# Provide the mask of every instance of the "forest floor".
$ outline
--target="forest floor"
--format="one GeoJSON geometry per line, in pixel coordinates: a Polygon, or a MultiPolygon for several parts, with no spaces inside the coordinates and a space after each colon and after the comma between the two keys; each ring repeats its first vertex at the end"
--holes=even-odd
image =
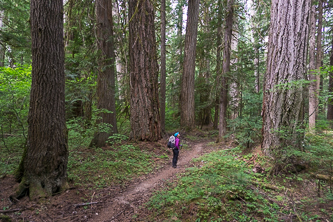
{"type": "Polygon", "coordinates": [[[27,196],[14,203],[8,198],[18,185],[11,174],[5,174],[0,179],[0,221],[101,221],[105,222],[140,221],[291,221],[333,221],[333,196],[329,193],[332,185],[326,181],[313,178],[309,168],[299,172],[274,176],[268,174],[268,169],[272,163],[261,154],[260,146],[252,147],[248,149],[239,149],[231,138],[228,143],[220,144],[213,143],[214,135],[208,132],[197,132],[191,135],[183,136],[184,147],[180,152],[178,163],[178,168],[171,168],[172,150],[166,148],[167,137],[156,143],[140,142],[132,145],[139,148],[135,149],[126,143],[117,147],[108,147],[98,150],[83,148],[75,149],[70,152],[71,159],[69,174],[70,189],[53,197],[37,201],[30,201],[27,196]],[[121,165],[117,168],[120,173],[113,178],[111,174],[115,171],[111,164],[105,167],[97,160],[109,155],[115,155],[119,160],[106,159],[107,163],[121,164],[119,162],[128,164],[133,162],[132,168],[121,169],[127,165],[121,165]],[[125,156],[129,154],[134,155],[133,151],[140,156],[125,156]],[[139,164],[130,158],[140,159],[139,164]],[[98,165],[98,171],[91,166],[98,165]],[[116,150],[121,150],[118,154],[114,154],[116,150]],[[136,172],[133,166],[140,169],[136,172]],[[93,162],[84,162],[88,160],[93,162]]]}
{"type": "Polygon", "coordinates": [[[82,186],[71,183],[70,189],[63,193],[57,194],[50,198],[44,200],[34,201],[29,201],[28,197],[21,198],[17,203],[13,203],[9,198],[18,184],[12,175],[6,175],[0,178],[0,221],[93,221],[140,221],[140,218],[144,219],[149,213],[144,205],[152,195],[154,191],[165,186],[168,182],[176,180],[177,176],[184,172],[186,168],[191,165],[191,160],[203,154],[219,148],[219,146],[209,147],[205,146],[211,141],[207,139],[186,142],[187,144],[186,148],[180,151],[177,168],[172,168],[171,164],[172,158],[172,150],[166,148],[165,139],[159,141],[161,149],[155,149],[156,145],[144,142],[135,145],[147,150],[157,155],[167,155],[169,158],[155,158],[157,166],[152,172],[132,179],[119,184],[115,184],[105,188],[97,188],[88,185],[82,186]]]}

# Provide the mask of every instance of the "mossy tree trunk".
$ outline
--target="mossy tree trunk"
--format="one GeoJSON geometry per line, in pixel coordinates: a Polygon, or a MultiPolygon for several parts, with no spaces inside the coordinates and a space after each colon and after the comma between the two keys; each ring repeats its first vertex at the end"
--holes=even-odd
{"type": "Polygon", "coordinates": [[[30,98],[30,106],[28,120],[29,127],[28,134],[27,145],[17,174],[22,181],[16,194],[18,198],[29,191],[30,200],[48,196],[67,188],[67,163],[68,159],[67,132],[65,118],[65,85],[64,62],[63,23],[63,4],[62,0],[45,1],[31,0],[30,18],[31,22],[32,48],[32,82],[30,98]]]}
{"type": "Polygon", "coordinates": [[[263,138],[262,145],[262,149],[265,154],[274,158],[282,158],[281,153],[286,147],[288,149],[300,146],[304,138],[304,134],[301,130],[303,125],[304,87],[301,83],[305,79],[306,71],[306,62],[308,41],[309,25],[309,13],[311,5],[310,0],[298,0],[294,1],[288,0],[272,0],[271,9],[271,17],[268,47],[267,62],[267,66],[264,89],[263,106],[263,125],[262,132],[263,138]]]}
{"type": "Polygon", "coordinates": [[[141,1],[137,0],[129,0],[129,43],[130,65],[130,79],[131,101],[130,107],[131,111],[130,124],[131,122],[131,132],[130,137],[132,140],[155,141],[159,140],[161,137],[161,126],[159,108],[158,83],[158,69],[155,32],[154,19],[155,17],[154,2],[150,0],[145,0],[141,1]]]}
{"type": "Polygon", "coordinates": [[[101,147],[105,146],[109,137],[110,136],[117,132],[116,110],[115,101],[115,60],[113,38],[113,30],[112,7],[112,1],[108,0],[97,0],[96,3],[97,32],[97,42],[99,53],[99,57],[98,62],[99,68],[97,82],[97,108],[107,110],[107,112],[101,112],[99,115],[100,119],[98,121],[99,124],[105,124],[95,135],[89,147],[97,146],[95,147],[101,147]]]}

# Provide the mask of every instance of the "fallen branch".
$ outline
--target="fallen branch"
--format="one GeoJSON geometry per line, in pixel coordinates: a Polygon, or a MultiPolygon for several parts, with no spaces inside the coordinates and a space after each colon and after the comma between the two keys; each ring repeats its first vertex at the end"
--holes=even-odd
{"type": "Polygon", "coordinates": [[[0,210],[0,213],[8,213],[20,211],[23,209],[11,209],[9,210],[0,210]]]}
{"type": "Polygon", "coordinates": [[[270,184],[266,184],[261,182],[255,181],[251,181],[252,184],[258,185],[262,187],[270,189],[276,191],[278,191],[287,190],[285,189],[290,190],[286,188],[281,188],[277,186],[270,184]]]}
{"type": "Polygon", "coordinates": [[[317,179],[323,180],[327,180],[328,181],[332,179],[329,175],[320,174],[316,174],[312,173],[310,174],[315,177],[317,179]]]}
{"type": "Polygon", "coordinates": [[[73,205],[76,207],[81,206],[85,206],[95,204],[101,203],[99,202],[89,202],[89,203],[75,204],[73,205]]]}

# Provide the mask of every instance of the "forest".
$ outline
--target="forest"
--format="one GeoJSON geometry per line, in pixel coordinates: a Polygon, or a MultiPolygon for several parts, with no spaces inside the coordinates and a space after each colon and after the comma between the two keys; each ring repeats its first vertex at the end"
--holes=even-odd
{"type": "Polygon", "coordinates": [[[127,0],[0,0],[0,221],[196,221],[333,221],[333,0],[127,0]],[[168,148],[167,144],[171,135],[176,135],[176,148],[168,148]]]}

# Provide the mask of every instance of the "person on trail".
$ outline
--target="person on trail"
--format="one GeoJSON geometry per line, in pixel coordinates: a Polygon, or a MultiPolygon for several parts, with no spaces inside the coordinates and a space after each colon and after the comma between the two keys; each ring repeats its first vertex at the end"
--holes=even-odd
{"type": "Polygon", "coordinates": [[[180,144],[180,138],[179,140],[180,135],[178,131],[177,133],[174,134],[175,138],[175,147],[173,149],[173,157],[172,164],[173,168],[177,168],[177,164],[179,152],[180,144]]]}

